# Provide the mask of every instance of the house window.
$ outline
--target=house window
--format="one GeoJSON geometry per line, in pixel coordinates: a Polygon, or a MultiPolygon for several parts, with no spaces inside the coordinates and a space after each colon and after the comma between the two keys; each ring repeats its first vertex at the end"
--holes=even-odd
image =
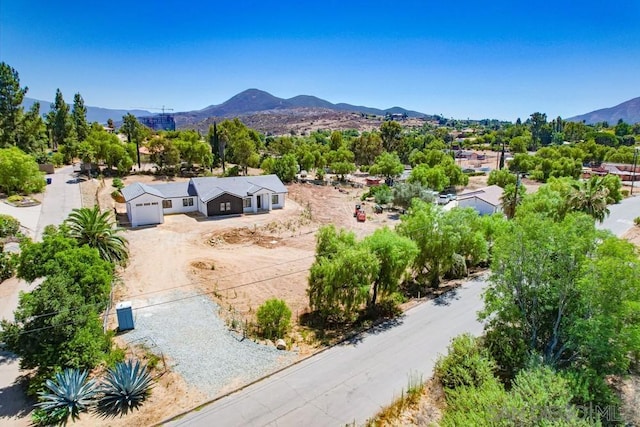
{"type": "Polygon", "coordinates": [[[271,202],[274,206],[275,205],[279,204],[279,195],[277,194],[273,194],[272,197],[271,202]]]}
{"type": "Polygon", "coordinates": [[[231,209],[231,203],[229,202],[222,202],[220,205],[220,211],[222,212],[226,211],[230,211],[231,209]]]}
{"type": "Polygon", "coordinates": [[[243,199],[243,207],[246,208],[251,208],[252,206],[252,199],[250,198],[247,198],[243,199]]]}
{"type": "Polygon", "coordinates": [[[157,206],[159,204],[156,202],[152,202],[151,205],[153,205],[157,206]]]}
{"type": "Polygon", "coordinates": [[[193,199],[191,198],[184,198],[183,201],[183,207],[193,206],[194,204],[193,199]]]}
{"type": "Polygon", "coordinates": [[[141,203],[139,203],[134,206],[139,207],[143,206],[143,204],[141,203]]]}
{"type": "Polygon", "coordinates": [[[144,206],[150,206],[151,204],[149,201],[148,203],[144,203],[144,206]]]}
{"type": "Polygon", "coordinates": [[[162,204],[163,209],[168,209],[172,208],[172,200],[164,200],[163,199],[162,204]]]}

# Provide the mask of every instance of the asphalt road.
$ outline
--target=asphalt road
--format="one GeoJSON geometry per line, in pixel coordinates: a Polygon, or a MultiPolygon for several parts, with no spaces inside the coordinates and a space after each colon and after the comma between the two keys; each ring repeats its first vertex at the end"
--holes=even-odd
{"type": "MultiPolygon", "coordinates": [[[[46,187],[42,204],[36,207],[20,208],[13,208],[3,203],[0,212],[11,215],[18,219],[35,240],[39,240],[46,225],[52,224],[57,225],[62,223],[72,209],[81,207],[81,195],[79,185],[73,175],[73,168],[69,166],[57,170],[55,174],[45,175],[52,179],[52,183],[46,187]]],[[[17,357],[7,352],[0,351],[0,426],[23,427],[31,424],[28,414],[31,410],[31,406],[25,399],[24,391],[17,380],[21,374],[17,357]]],[[[1,284],[2,288],[0,303],[0,318],[13,320],[13,313],[18,304],[19,295],[21,291],[30,292],[34,287],[21,280],[13,278],[1,284]]]]}
{"type": "MultiPolygon", "coordinates": [[[[477,321],[476,313],[482,306],[482,292],[486,287],[485,281],[471,281],[441,299],[425,303],[411,309],[398,322],[384,325],[349,342],[336,346],[235,393],[229,395],[167,424],[171,426],[208,426],[212,425],[231,426],[336,426],[350,423],[361,424],[399,396],[412,380],[430,378],[438,355],[444,353],[451,339],[464,332],[478,334],[482,333],[482,324],[477,321]]],[[[610,207],[610,215],[599,228],[608,229],[620,237],[633,225],[633,218],[640,215],[640,197],[634,197],[610,207]]]]}
{"type": "Polygon", "coordinates": [[[427,379],[432,375],[434,364],[439,354],[445,351],[451,339],[464,332],[481,333],[482,325],[476,319],[475,313],[482,307],[481,294],[486,285],[484,281],[471,281],[440,299],[416,306],[397,321],[383,325],[350,341],[327,350],[250,387],[222,399],[169,425],[208,426],[212,425],[229,426],[298,426],[302,425],[335,426],[353,422],[360,424],[398,397],[407,387],[410,380],[427,379]]]}
{"type": "Polygon", "coordinates": [[[52,183],[47,186],[41,207],[40,215],[37,227],[36,235],[38,241],[41,237],[42,233],[47,225],[58,225],[62,223],[73,209],[82,207],[80,187],[79,182],[76,178],[72,166],[66,166],[57,170],[55,174],[46,175],[46,177],[52,179],[52,183]]]}

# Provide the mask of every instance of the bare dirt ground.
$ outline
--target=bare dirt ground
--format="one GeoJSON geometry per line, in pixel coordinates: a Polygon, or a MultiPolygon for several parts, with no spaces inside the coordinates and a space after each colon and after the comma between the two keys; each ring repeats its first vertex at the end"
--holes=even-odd
{"type": "MultiPolygon", "coordinates": [[[[121,272],[121,283],[114,289],[114,302],[129,300],[136,306],[144,305],[176,289],[185,288],[206,294],[222,307],[228,321],[254,321],[256,309],[269,298],[276,297],[284,299],[292,310],[295,323],[299,315],[306,311],[308,303],[306,292],[308,269],[313,261],[315,248],[315,231],[322,225],[330,223],[352,230],[360,239],[384,224],[393,227],[399,220],[395,213],[374,214],[373,203],[364,203],[368,221],[358,223],[353,216],[355,204],[360,203],[360,196],[366,189],[348,187],[337,189],[331,186],[316,186],[312,184],[293,184],[288,187],[289,192],[284,209],[265,214],[215,219],[205,219],[196,215],[166,215],[164,225],[127,230],[125,235],[129,242],[131,258],[128,267],[121,272]]],[[[108,421],[108,425],[147,424],[161,420],[184,409],[191,408],[204,401],[203,395],[186,384],[174,373],[160,378],[152,399],[136,415],[108,421]]],[[[111,199],[111,179],[105,179],[105,184],[100,186],[98,197],[101,209],[124,213],[127,208],[111,199]]],[[[300,334],[294,334],[291,344],[302,357],[314,350],[300,334]]],[[[126,185],[134,182],[161,183],[165,181],[149,175],[128,176],[124,181],[126,185]]],[[[112,310],[109,326],[115,328],[116,320],[112,310]]],[[[93,417],[83,417],[83,423],[97,422],[93,417]]],[[[125,346],[124,342],[117,339],[118,345],[125,346]]]]}

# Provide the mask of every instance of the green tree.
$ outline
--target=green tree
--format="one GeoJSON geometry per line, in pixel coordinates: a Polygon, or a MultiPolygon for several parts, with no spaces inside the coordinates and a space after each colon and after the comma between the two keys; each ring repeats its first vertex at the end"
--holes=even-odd
{"type": "Polygon", "coordinates": [[[425,164],[420,164],[413,169],[407,181],[410,183],[418,183],[423,186],[434,190],[439,192],[450,186],[450,181],[443,168],[438,166],[430,167],[425,164]]]}
{"type": "Polygon", "coordinates": [[[477,213],[471,209],[456,209],[449,211],[445,211],[431,203],[414,200],[408,214],[402,217],[401,222],[397,228],[399,234],[408,237],[416,243],[419,251],[413,263],[413,269],[419,281],[425,281],[431,286],[436,288],[439,284],[442,276],[450,271],[454,264],[454,254],[460,256],[472,263],[476,263],[487,256],[487,245],[477,213]]]}
{"type": "Polygon", "coordinates": [[[386,227],[377,230],[372,234],[364,239],[363,244],[369,251],[375,255],[379,263],[379,271],[373,282],[372,293],[370,301],[370,306],[375,306],[377,302],[378,296],[384,298],[396,292],[399,284],[402,280],[408,266],[412,264],[413,260],[417,254],[418,249],[414,242],[407,238],[403,237],[386,227]]]}
{"type": "Polygon", "coordinates": [[[502,208],[503,212],[508,219],[514,218],[518,207],[521,204],[525,197],[526,189],[523,185],[518,185],[516,188],[516,184],[509,183],[504,189],[501,199],[502,208]]]}
{"type": "Polygon", "coordinates": [[[594,248],[596,234],[593,223],[588,216],[581,214],[567,215],[560,223],[536,214],[516,217],[496,240],[493,247],[491,285],[485,295],[485,307],[480,317],[487,321],[485,328],[489,349],[503,369],[512,374],[522,368],[531,355],[540,354],[547,365],[558,366],[575,357],[575,345],[569,333],[571,321],[579,311],[579,294],[576,285],[584,261],[594,248]]]}
{"type": "Polygon", "coordinates": [[[421,200],[425,202],[432,203],[434,202],[435,196],[432,190],[418,183],[399,183],[393,186],[393,204],[407,210],[411,205],[413,200],[416,199],[421,200]]]}
{"type": "Polygon", "coordinates": [[[77,240],[80,245],[88,245],[89,247],[97,249],[102,259],[112,263],[124,265],[128,259],[128,241],[121,235],[123,230],[115,226],[114,222],[110,220],[110,213],[106,211],[102,213],[97,205],[93,209],[86,208],[74,209],[68,217],[66,223],[69,228],[69,236],[77,240]]]}
{"type": "Polygon", "coordinates": [[[294,154],[287,154],[282,157],[275,160],[272,172],[276,174],[283,182],[290,182],[294,180],[296,175],[298,171],[298,164],[296,158],[294,154]]]}
{"type": "Polygon", "coordinates": [[[402,126],[398,122],[394,121],[384,121],[380,127],[380,136],[382,140],[382,144],[384,149],[388,152],[392,152],[397,150],[400,145],[402,138],[402,126]]]}
{"type": "Polygon", "coordinates": [[[136,160],[139,168],[141,168],[141,164],[139,148],[141,141],[141,125],[138,121],[136,117],[130,113],[127,113],[123,118],[123,124],[120,131],[126,135],[128,144],[134,142],[136,146],[136,160]]]}
{"type": "Polygon", "coordinates": [[[330,258],[319,257],[310,268],[308,294],[310,307],[317,312],[324,320],[352,321],[357,313],[369,299],[371,286],[378,274],[379,270],[378,258],[364,247],[356,245],[355,247],[346,247],[330,258]]]}
{"type": "Polygon", "coordinates": [[[40,105],[38,102],[34,102],[29,111],[24,114],[19,133],[17,136],[17,147],[27,153],[43,156],[46,146],[47,148],[48,139],[45,124],[40,114],[40,105]]]}
{"type": "Polygon", "coordinates": [[[76,93],[74,96],[73,108],[72,109],[71,116],[77,139],[78,142],[83,142],[87,137],[89,133],[90,128],[86,118],[87,110],[85,106],[84,101],[80,93],[76,93]]]}
{"type": "Polygon", "coordinates": [[[584,182],[573,182],[572,189],[567,200],[568,211],[574,211],[583,212],[589,215],[601,223],[609,215],[609,211],[607,205],[609,194],[609,189],[605,186],[604,179],[598,176],[595,176],[584,182]]]}
{"type": "Polygon", "coordinates": [[[269,339],[276,338],[282,338],[286,333],[290,325],[292,313],[284,300],[273,298],[268,300],[258,308],[256,314],[258,325],[263,336],[269,339]]]}
{"type": "Polygon", "coordinates": [[[28,90],[27,86],[21,89],[19,76],[17,71],[4,62],[0,62],[0,149],[18,144],[18,132],[22,119],[23,109],[22,104],[24,97],[28,90]]]}
{"type": "MultiPolygon", "coordinates": [[[[47,116],[47,126],[51,133],[53,148],[55,150],[66,144],[71,145],[75,142],[75,136],[73,133],[73,123],[69,114],[69,106],[64,100],[63,96],[59,88],[57,89],[54,102],[51,106],[51,109],[47,116]]],[[[72,150],[69,150],[65,160],[68,163],[73,155],[72,150]]]]}
{"type": "Polygon", "coordinates": [[[510,184],[516,185],[517,177],[513,173],[506,169],[495,169],[490,172],[487,183],[489,185],[497,185],[503,188],[510,184]]]}
{"type": "Polygon", "coordinates": [[[364,132],[354,141],[352,149],[354,153],[356,165],[371,165],[374,161],[383,151],[382,140],[378,132],[364,132]]]}
{"type": "Polygon", "coordinates": [[[4,192],[10,195],[16,193],[37,193],[43,191],[46,184],[43,175],[39,170],[38,166],[34,158],[26,154],[17,147],[10,147],[12,148],[0,149],[0,191],[4,192]]]}
{"type": "Polygon", "coordinates": [[[375,161],[369,172],[373,175],[380,175],[385,176],[386,180],[390,180],[401,175],[404,169],[404,167],[396,153],[385,152],[376,157],[375,161]]]}

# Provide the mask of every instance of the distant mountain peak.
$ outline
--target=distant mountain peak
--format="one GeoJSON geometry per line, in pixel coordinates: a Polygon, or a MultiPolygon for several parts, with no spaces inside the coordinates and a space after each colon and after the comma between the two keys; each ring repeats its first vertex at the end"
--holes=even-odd
{"type": "Polygon", "coordinates": [[[221,117],[240,116],[253,113],[274,110],[301,108],[321,108],[344,112],[354,112],[368,114],[383,115],[388,112],[397,113],[405,113],[411,117],[421,117],[426,115],[422,113],[398,107],[384,110],[380,109],[343,103],[335,104],[317,97],[309,95],[300,95],[287,99],[280,98],[260,89],[252,88],[240,92],[221,104],[209,106],[201,110],[182,113],[176,113],[176,117],[181,114],[199,118],[203,120],[209,117],[221,117]]]}
{"type": "Polygon", "coordinates": [[[599,122],[607,122],[612,125],[617,123],[620,118],[626,123],[633,124],[640,122],[640,97],[636,97],[613,107],[596,110],[591,112],[566,119],[568,121],[579,122],[583,121],[588,124],[593,124],[599,122]]]}

